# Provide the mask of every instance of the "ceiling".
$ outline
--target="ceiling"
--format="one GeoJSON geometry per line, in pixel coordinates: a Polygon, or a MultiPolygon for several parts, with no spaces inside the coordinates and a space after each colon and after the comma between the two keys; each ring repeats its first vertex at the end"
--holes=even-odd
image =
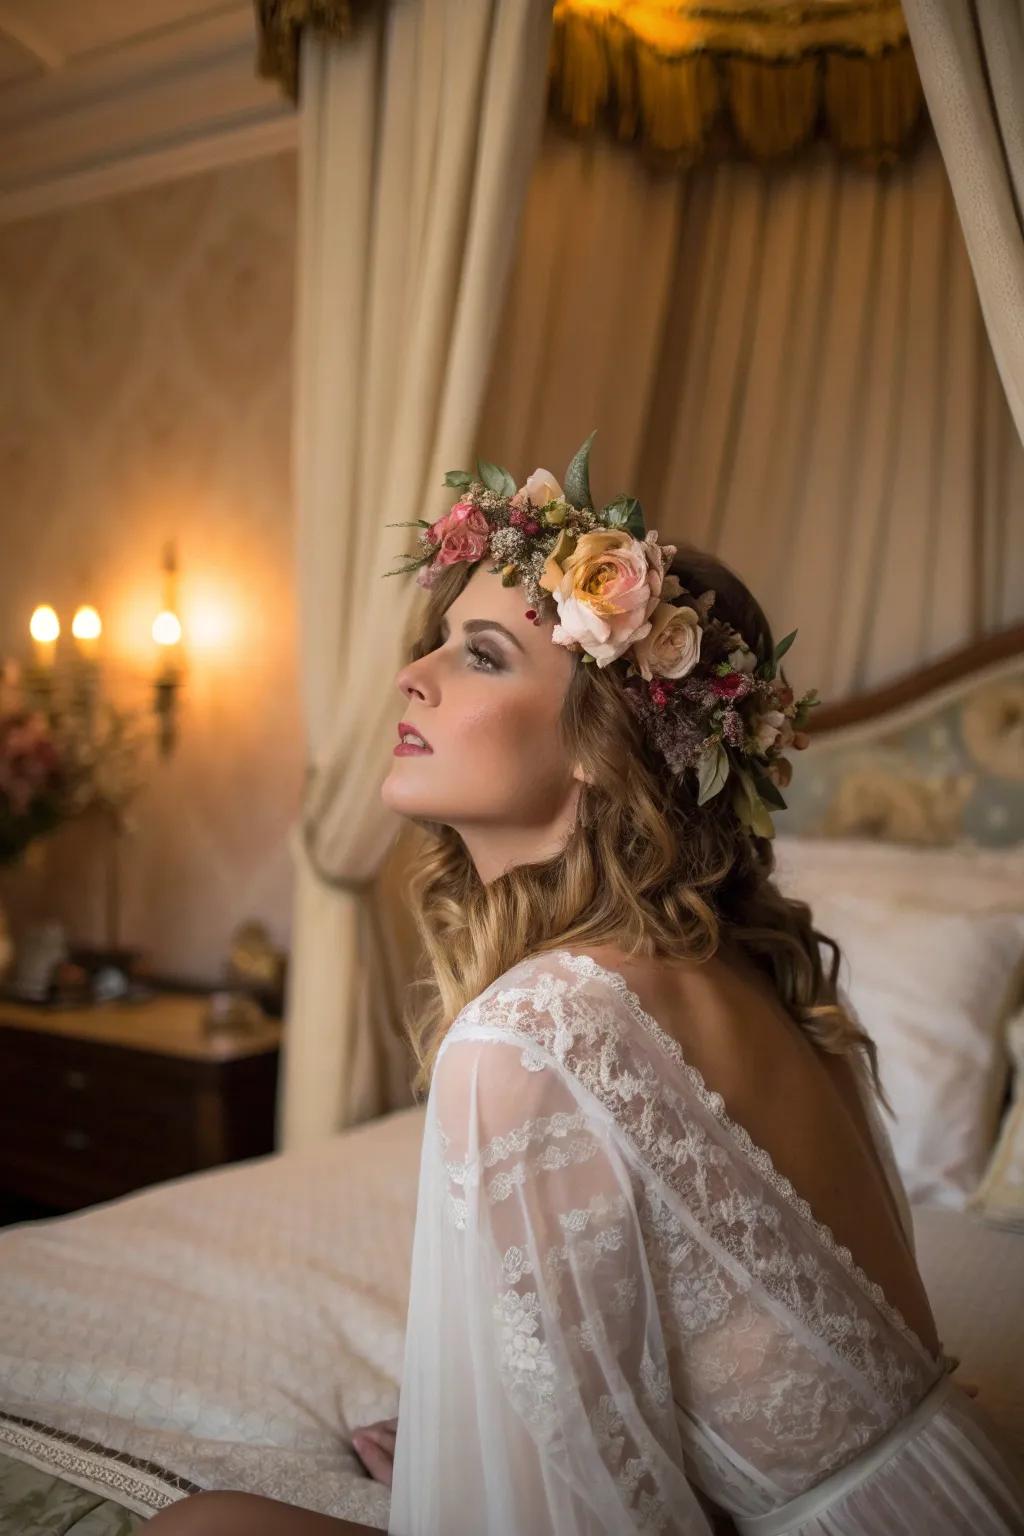
{"type": "Polygon", "coordinates": [[[296,142],[295,110],[274,82],[257,77],[255,20],[251,0],[0,0],[0,222],[34,215],[56,207],[285,147],[296,142]]]}

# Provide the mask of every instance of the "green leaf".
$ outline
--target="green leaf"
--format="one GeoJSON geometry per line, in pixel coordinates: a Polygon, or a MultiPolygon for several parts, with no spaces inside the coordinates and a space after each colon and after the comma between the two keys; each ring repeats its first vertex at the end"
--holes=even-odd
{"type": "Polygon", "coordinates": [[[622,529],[638,539],[643,540],[646,532],[643,509],[637,498],[621,494],[600,510],[599,519],[610,527],[622,529]]]}
{"type": "Polygon", "coordinates": [[[567,502],[578,509],[593,508],[589,484],[589,459],[590,449],[597,429],[594,429],[572,459],[566,472],[564,487],[564,495],[567,502]]]}
{"type": "Polygon", "coordinates": [[[811,689],[797,701],[794,717],[794,725],[796,729],[802,729],[806,725],[810,711],[821,704],[817,689],[811,689]]]}
{"type": "Polygon", "coordinates": [[[697,804],[702,805],[719,793],[724,786],[729,775],[729,758],[722,743],[718,740],[713,748],[705,751],[697,763],[699,790],[697,804]]]}
{"type": "Polygon", "coordinates": [[[480,478],[487,487],[498,495],[508,497],[513,495],[517,488],[514,479],[506,469],[486,461],[478,461],[478,466],[480,478]]]}
{"type": "Polygon", "coordinates": [[[449,486],[462,489],[470,485],[472,481],[472,477],[468,472],[461,470],[452,470],[447,472],[443,483],[449,486]]]}
{"type": "Polygon", "coordinates": [[[756,772],[752,775],[754,783],[760,798],[768,804],[780,809],[786,809],[787,805],[777,785],[767,775],[756,772]]]}
{"type": "Polygon", "coordinates": [[[410,521],[386,524],[387,527],[431,527],[431,523],[422,519],[414,521],[410,521]]]}
{"type": "Polygon", "coordinates": [[[770,813],[758,794],[746,770],[739,769],[735,775],[732,793],[734,810],[742,824],[747,827],[756,835],[768,838],[774,838],[775,830],[770,813]]]}
{"type": "Polygon", "coordinates": [[[776,645],[773,658],[776,665],[789,649],[796,637],[798,631],[794,630],[787,635],[776,645]]]}

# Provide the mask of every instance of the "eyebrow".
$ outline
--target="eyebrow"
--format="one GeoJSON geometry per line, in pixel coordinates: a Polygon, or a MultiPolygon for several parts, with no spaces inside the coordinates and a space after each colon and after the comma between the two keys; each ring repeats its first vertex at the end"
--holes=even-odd
{"type": "MultiPolygon", "coordinates": [[[[504,636],[526,655],[525,649],[517,637],[505,626],[498,621],[486,619],[475,619],[463,622],[462,628],[465,633],[472,634],[489,629],[495,630],[504,636]]],[[[442,617],[440,626],[443,638],[447,638],[449,627],[447,617],[442,617]]]]}

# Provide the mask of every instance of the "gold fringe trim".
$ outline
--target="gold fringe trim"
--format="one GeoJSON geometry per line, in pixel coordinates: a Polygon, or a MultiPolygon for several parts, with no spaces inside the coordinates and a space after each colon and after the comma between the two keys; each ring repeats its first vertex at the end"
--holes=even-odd
{"type": "Polygon", "coordinates": [[[297,102],[299,93],[299,48],[301,32],[307,25],[322,35],[341,40],[351,36],[355,26],[354,13],[366,11],[373,0],[255,0],[258,35],[257,74],[279,80],[289,97],[297,102]]]}
{"type": "Polygon", "coordinates": [[[639,142],[654,160],[692,165],[707,153],[716,134],[761,161],[792,153],[820,134],[872,169],[893,162],[908,145],[922,116],[923,96],[899,0],[770,5],[734,0],[555,0],[549,72],[549,107],[572,131],[583,135],[607,120],[620,141],[639,142]]]}

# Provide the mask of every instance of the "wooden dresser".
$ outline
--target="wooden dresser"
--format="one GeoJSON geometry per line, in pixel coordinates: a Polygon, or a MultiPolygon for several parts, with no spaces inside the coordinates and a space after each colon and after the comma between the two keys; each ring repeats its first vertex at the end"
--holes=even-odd
{"type": "Polygon", "coordinates": [[[209,999],[201,995],[165,993],[139,1003],[46,1011],[0,1000],[0,1197],[65,1211],[106,1200],[159,1181],[273,1150],[280,1026],[270,1022],[255,1035],[206,1036],[201,1023],[209,999]]]}

